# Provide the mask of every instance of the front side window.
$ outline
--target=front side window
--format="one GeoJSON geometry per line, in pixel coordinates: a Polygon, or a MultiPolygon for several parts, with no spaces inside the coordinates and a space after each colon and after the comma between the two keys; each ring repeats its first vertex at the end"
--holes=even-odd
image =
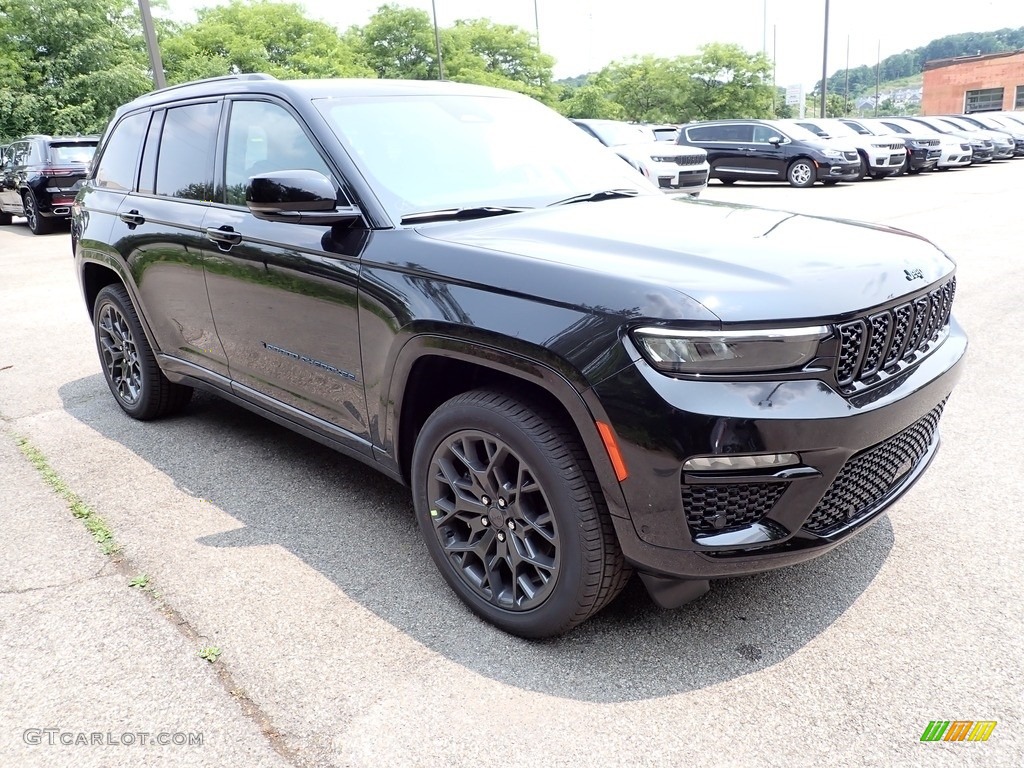
{"type": "Polygon", "coordinates": [[[96,187],[114,190],[130,191],[134,185],[136,168],[143,137],[149,118],[148,111],[130,115],[122,119],[114,128],[99,160],[95,175],[96,187]]]}
{"type": "Polygon", "coordinates": [[[220,110],[220,104],[211,102],[167,109],[157,163],[156,195],[207,201],[212,200],[214,159],[220,110]]]}
{"type": "Polygon", "coordinates": [[[1001,110],[1004,96],[1004,88],[995,88],[972,90],[966,91],[965,96],[965,113],[984,111],[1001,110]]]}
{"type": "Polygon", "coordinates": [[[769,139],[774,137],[781,140],[782,138],[779,132],[770,126],[754,125],[753,142],[765,144],[769,143],[769,139]]]}
{"type": "Polygon", "coordinates": [[[250,177],[258,174],[301,169],[317,171],[328,177],[332,175],[324,161],[298,122],[289,112],[279,105],[262,101],[237,101],[232,104],[228,130],[225,171],[226,203],[234,205],[245,205],[245,187],[250,177]]]}

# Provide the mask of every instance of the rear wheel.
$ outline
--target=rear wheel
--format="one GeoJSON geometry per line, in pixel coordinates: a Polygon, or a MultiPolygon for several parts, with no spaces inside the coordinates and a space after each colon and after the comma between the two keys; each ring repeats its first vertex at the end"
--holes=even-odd
{"type": "Polygon", "coordinates": [[[12,214],[0,211],[0,226],[9,226],[12,222],[12,214]]]}
{"type": "Polygon", "coordinates": [[[600,610],[620,592],[632,572],[625,562],[590,461],[575,432],[544,405],[496,390],[475,390],[455,397],[440,406],[427,420],[416,442],[412,464],[412,487],[417,518],[428,550],[448,584],[473,612],[509,633],[537,639],[562,634],[600,610]]]}
{"type": "Polygon", "coordinates": [[[24,196],[24,208],[28,226],[31,232],[35,235],[42,235],[50,233],[53,228],[52,222],[40,213],[37,200],[33,192],[29,189],[24,196]]]}
{"type": "Polygon", "coordinates": [[[130,416],[142,421],[169,415],[184,408],[192,396],[192,388],[170,382],[160,370],[130,298],[123,286],[115,284],[104,287],[97,296],[94,311],[94,332],[104,375],[117,403],[130,416]]]}
{"type": "Polygon", "coordinates": [[[809,159],[803,158],[798,158],[789,167],[787,173],[787,178],[790,184],[795,187],[802,188],[810,187],[815,183],[816,169],[813,163],[809,159]]]}

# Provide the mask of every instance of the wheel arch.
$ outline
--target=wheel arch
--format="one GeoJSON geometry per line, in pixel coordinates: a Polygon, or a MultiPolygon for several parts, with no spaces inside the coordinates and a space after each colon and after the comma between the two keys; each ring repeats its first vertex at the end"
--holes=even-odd
{"type": "Polygon", "coordinates": [[[401,349],[393,371],[384,418],[386,422],[381,432],[384,450],[378,459],[392,467],[407,483],[411,475],[411,461],[416,439],[425,421],[443,402],[461,393],[482,387],[491,387],[525,395],[541,402],[565,418],[566,422],[578,435],[590,459],[612,516],[627,517],[624,496],[595,421],[607,423],[608,419],[595,395],[587,387],[572,383],[552,366],[531,358],[512,354],[503,349],[455,338],[432,334],[413,337],[401,349]]]}
{"type": "Polygon", "coordinates": [[[121,264],[115,259],[92,250],[85,256],[81,255],[82,247],[79,242],[79,279],[88,314],[91,322],[95,308],[95,304],[98,294],[105,286],[117,283],[125,288],[138,316],[144,333],[151,348],[156,352],[160,351],[141,302],[139,301],[135,285],[121,264]]]}

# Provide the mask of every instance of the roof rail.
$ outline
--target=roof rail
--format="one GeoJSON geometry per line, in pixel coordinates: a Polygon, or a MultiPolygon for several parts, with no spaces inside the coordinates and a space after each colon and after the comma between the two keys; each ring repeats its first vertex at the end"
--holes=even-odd
{"type": "Polygon", "coordinates": [[[152,91],[144,95],[149,95],[166,92],[191,86],[201,84],[225,81],[245,81],[278,80],[272,75],[264,73],[241,73],[214,77],[190,81],[170,86],[152,91]]]}

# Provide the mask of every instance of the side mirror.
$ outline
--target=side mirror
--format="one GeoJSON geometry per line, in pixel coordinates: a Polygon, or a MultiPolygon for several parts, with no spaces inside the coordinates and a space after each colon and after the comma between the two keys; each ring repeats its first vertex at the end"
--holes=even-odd
{"type": "Polygon", "coordinates": [[[771,136],[768,140],[769,144],[777,148],[782,142],[781,136],[771,136]]]}
{"type": "Polygon", "coordinates": [[[250,178],[245,189],[246,203],[253,215],[264,220],[308,224],[331,225],[346,222],[350,223],[363,218],[357,206],[337,206],[337,195],[333,183],[322,174],[316,171],[297,169],[260,174],[250,178]]]}

